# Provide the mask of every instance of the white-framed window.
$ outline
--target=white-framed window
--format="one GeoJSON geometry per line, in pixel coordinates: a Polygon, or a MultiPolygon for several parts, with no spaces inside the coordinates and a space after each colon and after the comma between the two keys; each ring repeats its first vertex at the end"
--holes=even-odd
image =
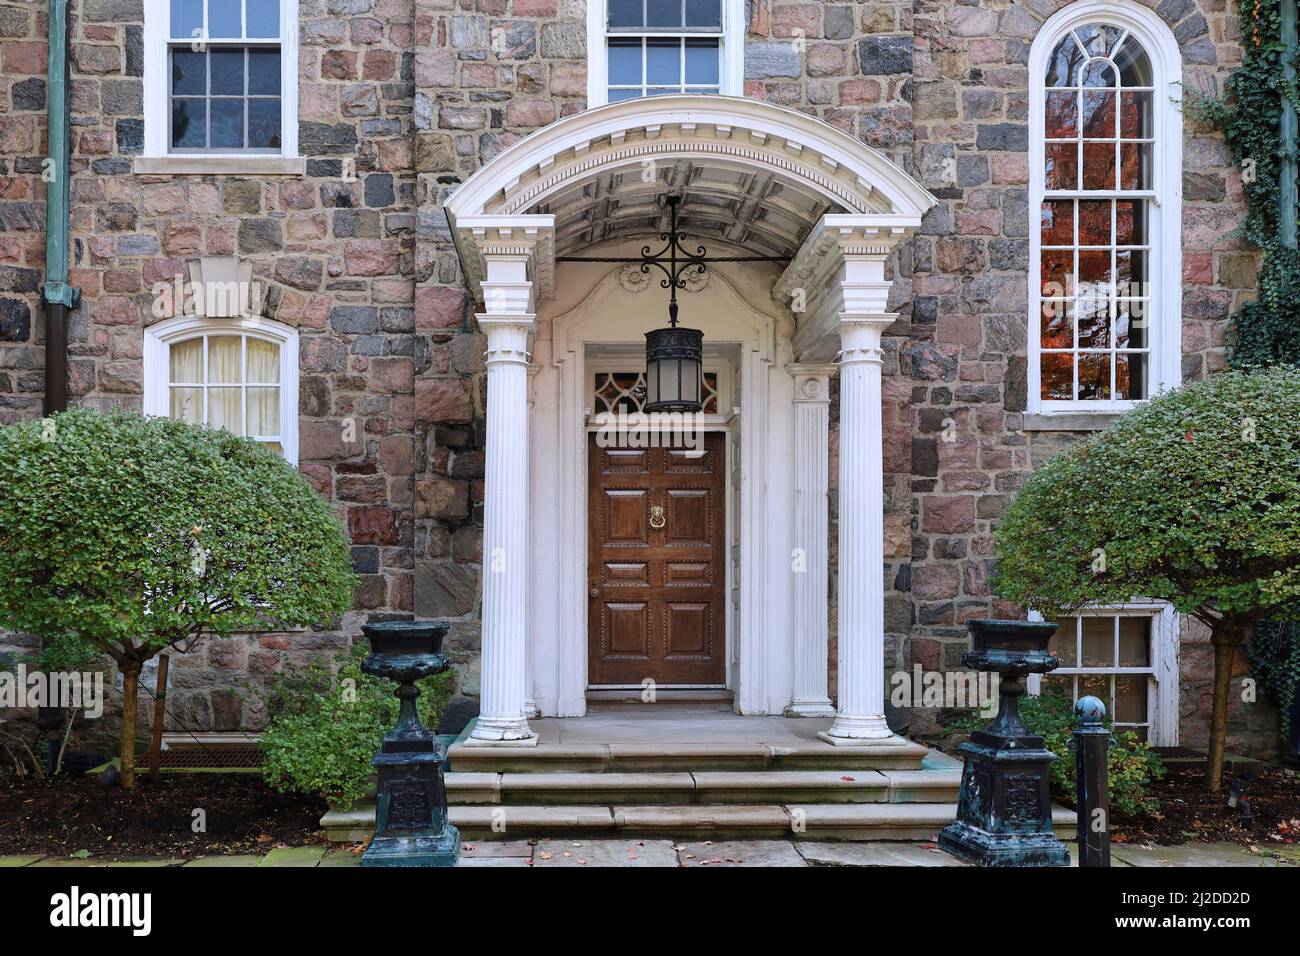
{"type": "Polygon", "coordinates": [[[1152,11],[1128,0],[1094,0],[1068,6],[1047,21],[1032,46],[1030,60],[1030,207],[1039,223],[1030,230],[1028,412],[1123,411],[1181,380],[1181,59],[1174,35],[1152,11]]]}
{"type": "MultiPolygon", "coordinates": [[[[1135,602],[1117,606],[1089,608],[1058,620],[1059,626],[1048,647],[1061,666],[1047,675],[1031,675],[1027,685],[1028,693],[1038,694],[1049,688],[1057,689],[1072,700],[1089,695],[1102,699],[1117,731],[1130,731],[1155,746],[1175,746],[1178,741],[1178,617],[1172,606],[1162,602],[1135,602]]],[[[1042,619],[1036,613],[1030,619],[1042,619]]]]}
{"type": "Polygon", "coordinates": [[[165,416],[218,428],[262,442],[296,465],[298,454],[298,333],[292,328],[264,318],[209,319],[187,315],[160,322],[146,329],[144,348],[144,413],[165,416]]]}
{"type": "Polygon", "coordinates": [[[588,7],[588,100],[590,107],[645,96],[679,93],[720,93],[739,96],[743,91],[743,62],[744,0],[590,0],[588,7]]]}
{"type": "Polygon", "coordinates": [[[161,0],[149,5],[144,25],[145,153],[147,157],[186,156],[190,157],[241,156],[297,157],[298,130],[297,105],[298,0],[161,0]]]}

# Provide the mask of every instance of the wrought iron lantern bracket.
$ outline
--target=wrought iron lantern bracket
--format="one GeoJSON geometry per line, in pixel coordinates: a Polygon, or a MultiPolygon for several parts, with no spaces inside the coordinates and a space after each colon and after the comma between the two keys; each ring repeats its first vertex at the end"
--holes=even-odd
{"type": "Polygon", "coordinates": [[[678,193],[669,193],[664,200],[669,209],[670,221],[669,230],[658,237],[665,245],[655,253],[649,244],[643,246],[639,257],[559,256],[557,262],[597,262],[630,264],[639,266],[641,273],[649,275],[652,267],[659,269],[665,275],[660,281],[661,287],[670,290],[669,323],[674,329],[678,322],[677,290],[686,288],[686,276],[692,272],[699,275],[704,275],[709,264],[727,262],[789,262],[789,256],[747,256],[709,257],[705,245],[698,245],[693,253],[685,246],[686,236],[678,227],[678,219],[682,196],[678,193]]]}

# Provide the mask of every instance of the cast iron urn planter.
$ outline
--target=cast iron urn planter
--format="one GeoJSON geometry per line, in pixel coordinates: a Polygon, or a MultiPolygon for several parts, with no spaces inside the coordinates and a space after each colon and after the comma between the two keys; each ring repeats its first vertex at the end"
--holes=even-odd
{"type": "Polygon", "coordinates": [[[981,866],[1069,866],[1068,848],[1055,837],[1052,824],[1048,772],[1057,755],[1045,749],[1043,739],[1030,733],[1018,714],[1018,699],[1025,692],[1024,679],[1028,673],[1047,673],[1060,664],[1047,650],[1048,641],[1057,628],[1055,623],[990,620],[968,621],[973,647],[961,657],[964,666],[1000,674],[998,717],[960,746],[965,761],[956,821],[940,833],[939,846],[955,856],[981,866]]]}
{"type": "Polygon", "coordinates": [[[361,662],[365,673],[397,682],[400,708],[395,726],[385,735],[380,752],[372,761],[378,776],[375,834],[362,859],[362,867],[412,867],[455,866],[460,852],[460,833],[449,824],[444,779],[445,752],[432,732],[421,725],[415,704],[420,692],[415,681],[446,671],[451,664],[440,650],[448,625],[411,621],[387,621],[362,626],[373,651],[361,662]]]}

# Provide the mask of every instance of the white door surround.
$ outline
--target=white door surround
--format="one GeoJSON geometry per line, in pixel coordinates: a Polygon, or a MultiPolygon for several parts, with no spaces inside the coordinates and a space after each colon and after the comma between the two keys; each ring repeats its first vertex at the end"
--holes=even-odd
{"type": "Polygon", "coordinates": [[[741,714],[826,714],[826,589],[825,456],[828,439],[824,395],[831,362],[841,356],[841,423],[839,615],[839,708],[827,742],[846,744],[889,737],[883,714],[883,576],[880,336],[891,321],[889,264],[896,244],[914,232],[935,200],[903,171],[866,146],[810,116],[757,101],[715,96],[665,96],[601,107],[555,123],[507,149],[459,188],[445,206],[467,282],[484,307],[478,318],[488,337],[488,452],[486,461],[482,713],[469,744],[532,746],[526,715],[581,716],[586,706],[586,440],[588,397],[587,347],[643,342],[644,332],[663,324],[665,294],[658,287],[631,294],[607,264],[555,262],[557,255],[593,255],[592,245],[656,239],[658,195],[670,187],[684,191],[684,232],[749,254],[789,254],[788,268],[740,263],[714,267],[705,288],[682,298],[684,324],[702,329],[708,342],[733,344],[739,353],[729,484],[737,502],[728,512],[738,544],[732,592],[728,683],[741,714]],[[529,377],[517,357],[531,336],[529,377]],[[531,396],[516,385],[531,378],[531,396]]]}

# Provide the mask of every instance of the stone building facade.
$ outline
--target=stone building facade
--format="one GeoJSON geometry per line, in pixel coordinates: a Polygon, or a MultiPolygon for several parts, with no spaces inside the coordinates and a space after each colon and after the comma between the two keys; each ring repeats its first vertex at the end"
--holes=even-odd
{"type": "MultiPolygon", "coordinates": [[[[146,387],[144,351],[156,284],[172,282],[195,257],[239,256],[265,286],[266,317],[297,331],[298,467],[337,511],[351,538],[360,581],[355,612],[335,630],[212,644],[182,661],[174,687],[176,715],[192,730],[258,729],[262,717],[255,696],[239,691],[250,673],[261,679],[349,640],[370,613],[410,613],[450,620],[461,694],[480,692],[488,342],[444,205],[462,183],[517,142],[588,109],[593,38],[587,0],[298,0],[297,170],[178,173],[140,161],[146,151],[146,20],[166,5],[154,0],[75,0],[71,17],[72,275],[83,302],[70,318],[70,402],[142,409],[146,387]]],[[[1030,401],[1027,270],[1031,254],[1031,47],[1059,0],[825,3],[746,0],[740,96],[808,114],[884,155],[926,188],[936,202],[891,260],[891,305],[899,314],[883,339],[884,673],[958,668],[969,618],[1019,615],[991,595],[988,581],[997,520],[1030,470],[1104,419],[1047,422],[1030,401]]],[[[46,3],[0,0],[0,416],[9,421],[40,415],[42,405],[46,3]]],[[[1224,367],[1228,316],[1255,288],[1255,257],[1232,232],[1243,217],[1239,177],[1223,138],[1184,108],[1181,192],[1181,378],[1191,381],[1224,367]]],[[[1240,58],[1239,20],[1226,0],[1142,0],[1176,38],[1184,89],[1215,93],[1240,58]]],[[[1202,631],[1185,620],[1177,630],[1177,739],[1194,747],[1205,741],[1212,654],[1202,631]]],[[[829,471],[829,568],[829,696],[837,697],[838,384],[831,376],[829,471]]],[[[1228,747],[1265,753],[1276,747],[1275,721],[1264,706],[1240,706],[1233,714],[1228,747]]],[[[910,713],[912,736],[937,733],[941,713],[920,708],[910,713]]]]}

